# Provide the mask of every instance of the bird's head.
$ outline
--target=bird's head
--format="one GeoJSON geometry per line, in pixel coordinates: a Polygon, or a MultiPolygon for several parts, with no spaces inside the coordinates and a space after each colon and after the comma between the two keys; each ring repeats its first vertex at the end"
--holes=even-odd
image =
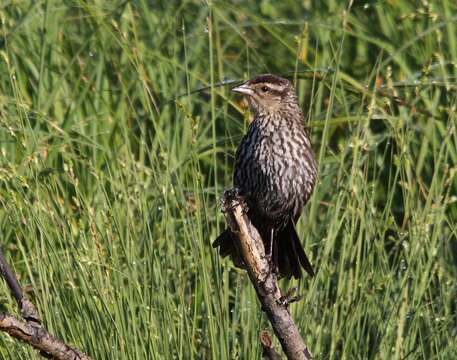
{"type": "Polygon", "coordinates": [[[250,104],[257,113],[274,113],[282,110],[286,110],[292,106],[296,106],[297,100],[293,87],[288,80],[278,76],[270,74],[265,74],[256,77],[232,89],[232,91],[240,93],[247,96],[250,104]]]}

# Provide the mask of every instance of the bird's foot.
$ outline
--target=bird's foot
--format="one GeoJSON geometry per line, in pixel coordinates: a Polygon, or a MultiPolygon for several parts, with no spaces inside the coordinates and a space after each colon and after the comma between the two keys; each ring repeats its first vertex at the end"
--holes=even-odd
{"type": "Polygon", "coordinates": [[[280,297],[279,302],[282,305],[287,307],[290,304],[294,302],[296,302],[302,299],[304,297],[301,295],[296,293],[298,289],[297,287],[293,287],[289,289],[286,294],[280,297]]]}
{"type": "Polygon", "coordinates": [[[278,245],[274,238],[275,234],[274,232],[275,232],[274,228],[270,228],[270,240],[268,245],[265,249],[266,253],[266,257],[269,265],[269,270],[271,274],[275,275],[279,275],[279,270],[277,258],[277,257],[274,255],[278,253],[277,245],[278,245]]]}
{"type": "Polygon", "coordinates": [[[269,272],[274,275],[276,276],[279,275],[279,269],[273,258],[272,254],[267,254],[267,259],[269,267],[269,272]]]}
{"type": "Polygon", "coordinates": [[[245,197],[241,194],[241,190],[238,188],[234,188],[226,190],[225,190],[222,196],[221,201],[221,206],[222,212],[233,211],[237,206],[241,206],[243,210],[243,214],[247,212],[247,206],[245,201],[245,197]]]}

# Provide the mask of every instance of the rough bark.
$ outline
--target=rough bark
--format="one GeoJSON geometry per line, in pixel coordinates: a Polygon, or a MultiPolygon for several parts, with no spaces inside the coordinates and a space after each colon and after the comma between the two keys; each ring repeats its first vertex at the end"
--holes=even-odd
{"type": "Polygon", "coordinates": [[[252,225],[247,216],[247,206],[243,199],[238,194],[236,190],[229,190],[224,193],[222,200],[222,210],[225,214],[228,223],[232,231],[237,235],[238,239],[236,246],[244,262],[250,279],[255,289],[263,310],[266,314],[273,328],[275,334],[281,344],[282,348],[288,359],[299,360],[310,360],[312,357],[291,316],[288,306],[292,299],[290,295],[282,296],[277,280],[276,275],[270,271],[270,267],[266,257],[263,243],[257,229],[252,225]]]}

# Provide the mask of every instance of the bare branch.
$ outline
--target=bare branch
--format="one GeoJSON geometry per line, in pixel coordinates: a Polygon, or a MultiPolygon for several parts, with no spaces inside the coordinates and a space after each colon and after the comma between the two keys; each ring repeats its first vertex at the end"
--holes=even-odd
{"type": "Polygon", "coordinates": [[[79,351],[70,347],[50,334],[39,324],[29,321],[24,321],[17,319],[13,316],[4,313],[0,313],[0,329],[8,333],[13,337],[31,345],[38,350],[47,356],[55,359],[64,360],[88,360],[91,358],[79,351]]]}
{"type": "Polygon", "coordinates": [[[0,246],[0,271],[7,284],[16,300],[21,311],[21,314],[25,321],[18,319],[10,314],[0,313],[0,330],[7,332],[11,336],[28,344],[39,350],[42,356],[59,360],[92,360],[89,356],[78,350],[70,347],[60,340],[51,335],[41,324],[41,320],[35,306],[30,300],[26,298],[22,289],[14,273],[8,264],[4,256],[2,248],[0,246]]]}
{"type": "Polygon", "coordinates": [[[222,209],[225,214],[228,223],[231,229],[237,236],[239,240],[236,245],[243,259],[251,281],[255,289],[262,306],[285,353],[289,359],[298,360],[310,360],[312,357],[292,318],[288,308],[289,301],[285,301],[285,297],[282,296],[275,274],[270,271],[269,265],[265,255],[265,251],[263,243],[257,230],[251,223],[246,215],[247,206],[244,201],[238,194],[236,190],[229,190],[224,193],[222,200],[222,209]]]}

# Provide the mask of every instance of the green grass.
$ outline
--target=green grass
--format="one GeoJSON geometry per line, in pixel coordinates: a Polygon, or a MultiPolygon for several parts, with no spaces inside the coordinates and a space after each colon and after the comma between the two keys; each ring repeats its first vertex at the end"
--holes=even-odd
{"type": "MultiPolygon", "coordinates": [[[[294,76],[303,110],[309,120],[320,169],[320,180],[298,228],[318,273],[314,280],[306,279],[299,284],[304,300],[290,307],[310,349],[318,359],[457,359],[457,112],[457,7],[452,0],[364,2],[320,1],[196,2],[102,1],[5,1],[0,6],[0,237],[8,257],[51,332],[99,359],[260,359],[259,332],[268,326],[246,274],[218,257],[210,244],[224,225],[218,202],[222,189],[230,187],[234,151],[246,126],[247,110],[227,86],[212,86],[223,79],[244,79],[266,71],[294,76]],[[191,94],[192,90],[208,86],[207,90],[191,94]]],[[[0,359],[39,359],[33,350],[2,333],[0,337],[0,359]]],[[[18,313],[4,282],[0,282],[2,309],[18,313]]],[[[281,281],[283,289],[297,284],[281,281]]]]}

